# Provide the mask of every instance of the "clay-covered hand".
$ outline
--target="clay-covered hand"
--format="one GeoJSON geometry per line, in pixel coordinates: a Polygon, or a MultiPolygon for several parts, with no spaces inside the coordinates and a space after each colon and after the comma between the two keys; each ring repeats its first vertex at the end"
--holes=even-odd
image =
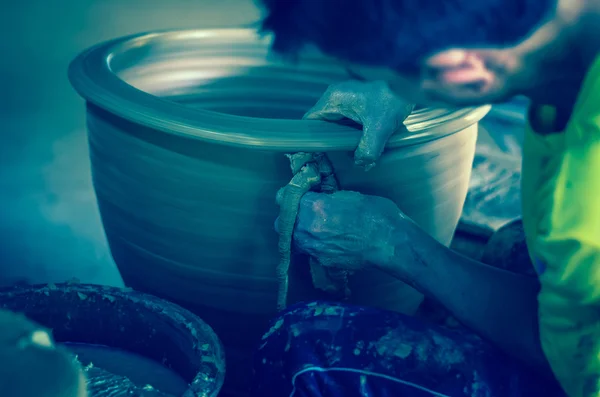
{"type": "Polygon", "coordinates": [[[355,163],[367,170],[373,167],[381,155],[390,136],[396,132],[405,128],[403,123],[415,106],[399,98],[392,92],[385,82],[380,81],[366,82],[352,80],[331,85],[313,108],[305,114],[304,119],[312,119],[330,121],[338,121],[345,118],[350,119],[363,126],[363,134],[355,153],[355,163]]]}
{"type": "Polygon", "coordinates": [[[385,198],[365,195],[350,191],[341,191],[330,194],[311,192],[305,194],[301,201],[298,218],[293,237],[296,249],[311,256],[324,266],[353,271],[368,267],[377,267],[394,255],[394,243],[397,239],[398,227],[401,223],[402,215],[396,204],[385,198]]]}

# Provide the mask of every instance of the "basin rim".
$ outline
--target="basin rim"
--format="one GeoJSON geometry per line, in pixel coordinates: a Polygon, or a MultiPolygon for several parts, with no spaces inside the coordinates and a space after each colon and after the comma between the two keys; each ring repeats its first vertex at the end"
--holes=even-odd
{"type": "MultiPolygon", "coordinates": [[[[191,108],[153,95],[134,87],[118,77],[111,69],[110,64],[115,55],[151,42],[159,42],[163,45],[180,40],[208,40],[212,38],[227,39],[231,42],[251,48],[258,43],[268,46],[271,38],[260,34],[253,28],[225,28],[219,29],[170,30],[136,34],[115,39],[94,46],[80,53],[69,65],[68,77],[75,90],[88,102],[133,123],[180,137],[225,145],[275,151],[330,151],[355,150],[360,138],[360,132],[356,127],[320,121],[269,119],[232,115],[204,109],[191,108]]],[[[485,106],[451,109],[425,108],[414,112],[404,121],[409,133],[394,134],[388,141],[387,149],[426,142],[459,132],[481,120],[489,111],[492,106],[485,106]]]]}

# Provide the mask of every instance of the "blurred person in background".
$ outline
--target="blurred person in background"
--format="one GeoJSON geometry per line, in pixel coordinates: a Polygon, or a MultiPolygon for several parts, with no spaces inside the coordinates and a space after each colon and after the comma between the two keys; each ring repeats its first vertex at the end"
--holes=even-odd
{"type": "MultiPolygon", "coordinates": [[[[505,101],[519,94],[531,100],[523,148],[522,187],[523,219],[528,249],[538,277],[528,277],[496,269],[455,254],[429,237],[388,199],[341,191],[333,194],[309,193],[303,197],[294,236],[296,249],[311,256],[325,266],[335,265],[353,272],[369,266],[396,276],[443,305],[466,327],[543,374],[554,375],[569,397],[600,396],[600,113],[600,0],[320,0],[261,0],[266,12],[262,29],[274,35],[273,50],[292,59],[309,45],[341,62],[355,79],[332,86],[305,118],[335,121],[346,117],[363,125],[364,133],[354,156],[358,166],[374,167],[389,137],[397,130],[399,102],[433,106],[473,106],[505,101]]],[[[552,395],[527,386],[510,368],[523,374],[511,360],[486,358],[490,352],[469,338],[431,328],[398,314],[346,305],[315,303],[289,309],[277,318],[258,352],[257,379],[275,379],[269,387],[296,396],[387,396],[497,396],[552,395]]],[[[258,386],[263,397],[273,395],[258,386]]]]}

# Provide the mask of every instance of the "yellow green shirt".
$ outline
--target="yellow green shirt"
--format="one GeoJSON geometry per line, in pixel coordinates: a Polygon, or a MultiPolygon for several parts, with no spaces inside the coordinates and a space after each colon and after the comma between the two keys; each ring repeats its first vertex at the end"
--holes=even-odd
{"type": "MultiPolygon", "coordinates": [[[[524,139],[522,183],[523,218],[529,250],[539,275],[542,288],[538,297],[540,336],[544,352],[557,378],[570,397],[583,397],[600,396],[600,57],[588,71],[570,119],[563,131],[544,135],[534,132],[529,125],[524,139]]],[[[550,107],[537,114],[544,124],[552,125],[554,116],[550,107]]]]}

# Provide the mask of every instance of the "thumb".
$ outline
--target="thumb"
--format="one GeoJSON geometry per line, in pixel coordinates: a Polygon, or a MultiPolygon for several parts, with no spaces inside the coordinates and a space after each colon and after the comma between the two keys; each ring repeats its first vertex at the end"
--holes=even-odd
{"type": "Polygon", "coordinates": [[[363,123],[363,133],[355,154],[355,163],[360,166],[364,167],[366,171],[372,168],[383,152],[390,137],[395,133],[399,131],[407,131],[403,123],[406,118],[411,114],[414,108],[414,104],[399,102],[397,106],[393,106],[389,112],[386,112],[379,118],[367,120],[363,123]]]}
{"type": "Polygon", "coordinates": [[[367,171],[374,167],[377,160],[381,155],[389,138],[395,132],[395,125],[387,123],[377,124],[375,126],[365,125],[363,131],[364,131],[354,155],[356,165],[363,167],[367,171]]]}
{"type": "Polygon", "coordinates": [[[306,112],[303,117],[304,120],[340,121],[345,117],[339,105],[339,101],[335,99],[334,95],[328,90],[318,101],[315,105],[306,112]]]}
{"type": "MultiPolygon", "coordinates": [[[[409,110],[406,115],[394,113],[394,114],[387,113],[380,118],[368,120],[363,124],[363,132],[357,148],[354,155],[355,159],[355,164],[362,167],[367,171],[375,166],[376,162],[382,154],[389,139],[396,131],[406,130],[403,122],[410,112],[409,110]]],[[[411,110],[413,105],[409,105],[411,110]]]]}

